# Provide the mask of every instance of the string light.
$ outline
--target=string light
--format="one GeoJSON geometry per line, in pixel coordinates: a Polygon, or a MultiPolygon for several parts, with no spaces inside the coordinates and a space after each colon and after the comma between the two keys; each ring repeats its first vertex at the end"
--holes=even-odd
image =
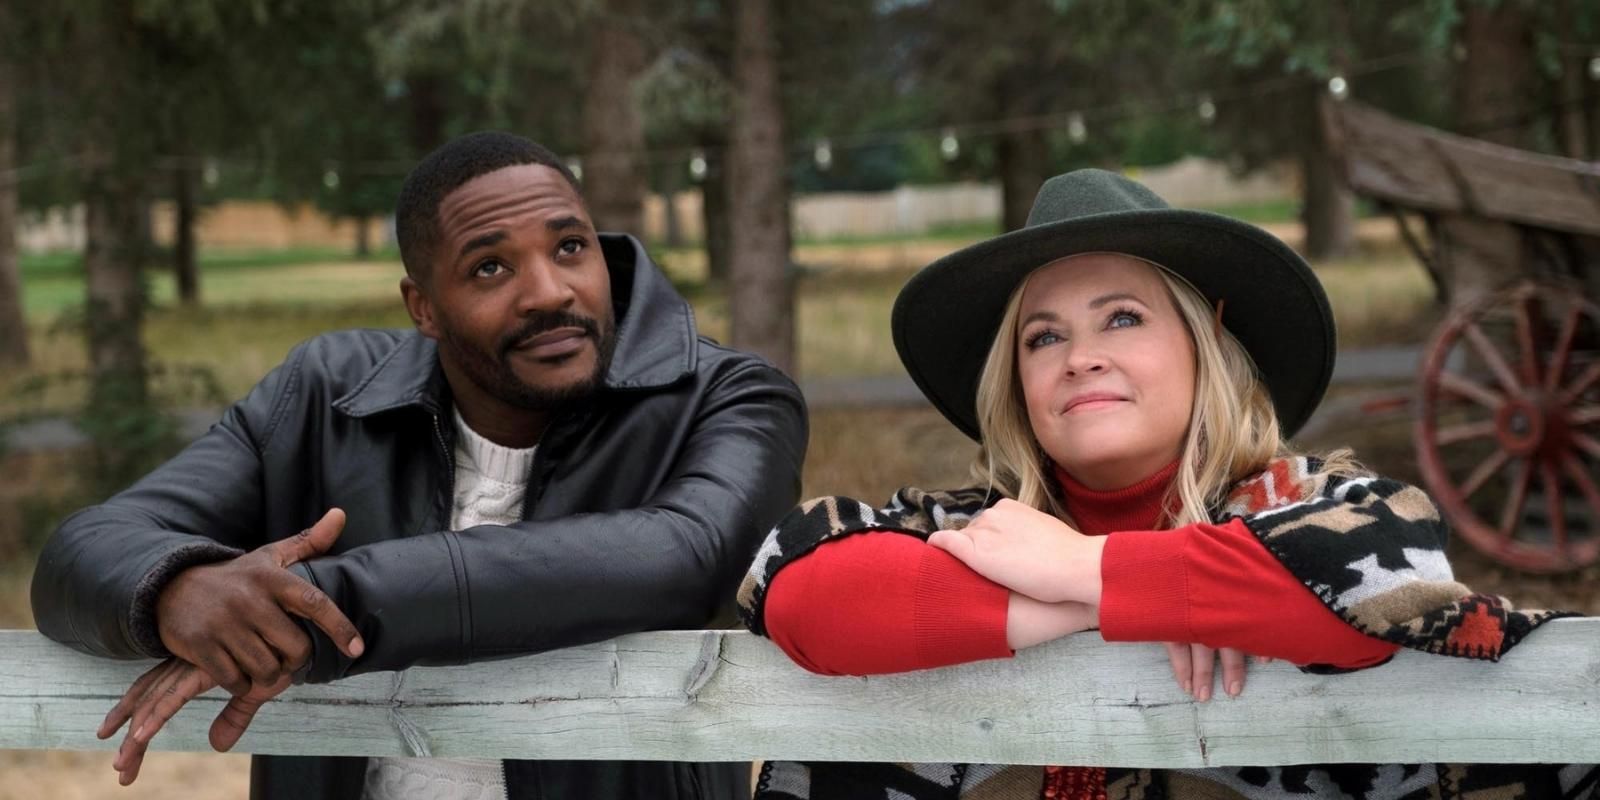
{"type": "Polygon", "coordinates": [[[823,138],[816,143],[814,151],[814,161],[817,167],[821,171],[827,171],[831,166],[833,162],[833,156],[830,143],[827,138],[823,138]]]}
{"type": "Polygon", "coordinates": [[[960,155],[960,144],[953,129],[949,128],[945,128],[941,135],[940,146],[940,152],[942,157],[947,161],[953,161],[960,155]]]}
{"type": "Polygon", "coordinates": [[[695,150],[691,156],[688,167],[690,175],[694,181],[699,182],[704,180],[708,172],[708,165],[704,151],[700,150],[695,150]]]}
{"type": "Polygon", "coordinates": [[[1349,88],[1348,83],[1344,77],[1340,75],[1336,75],[1328,81],[1328,92],[1337,100],[1345,100],[1349,94],[1349,88]]]}
{"type": "Polygon", "coordinates": [[[1600,56],[1595,56],[1590,59],[1588,63],[1588,74],[1591,80],[1600,81],[1600,56]]]}
{"type": "Polygon", "coordinates": [[[1070,141],[1075,144],[1081,144],[1085,142],[1087,138],[1087,132],[1086,123],[1083,114],[1079,112],[1074,112],[1069,116],[1068,127],[1068,136],[1070,141]]]}
{"type": "Polygon", "coordinates": [[[1205,123],[1209,124],[1215,120],[1217,113],[1217,109],[1215,104],[1210,95],[1201,95],[1197,110],[1200,119],[1205,123]]]}
{"type": "Polygon", "coordinates": [[[332,168],[325,169],[322,179],[323,185],[330,190],[336,190],[340,184],[340,177],[337,171],[332,168]]]}
{"type": "Polygon", "coordinates": [[[220,170],[216,160],[209,158],[205,160],[202,170],[202,181],[204,186],[208,188],[215,188],[220,182],[220,170]]]}

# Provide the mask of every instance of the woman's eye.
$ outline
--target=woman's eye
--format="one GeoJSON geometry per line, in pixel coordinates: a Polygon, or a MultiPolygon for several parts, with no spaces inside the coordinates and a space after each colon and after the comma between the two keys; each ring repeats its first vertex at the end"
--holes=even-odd
{"type": "Polygon", "coordinates": [[[474,267],[472,275],[479,277],[492,277],[504,271],[505,269],[504,265],[497,261],[489,260],[480,263],[474,267]]]}
{"type": "Polygon", "coordinates": [[[1113,315],[1109,322],[1108,327],[1112,328],[1131,327],[1139,325],[1142,321],[1142,317],[1136,313],[1129,311],[1122,311],[1113,315]]]}
{"type": "Polygon", "coordinates": [[[1030,349],[1052,344],[1059,342],[1062,339],[1056,333],[1049,331],[1044,331],[1035,334],[1027,340],[1027,345],[1030,349]]]}

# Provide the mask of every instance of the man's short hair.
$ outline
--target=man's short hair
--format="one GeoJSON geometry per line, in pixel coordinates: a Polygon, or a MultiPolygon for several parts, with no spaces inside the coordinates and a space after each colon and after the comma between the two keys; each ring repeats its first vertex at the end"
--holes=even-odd
{"type": "Polygon", "coordinates": [[[396,210],[396,234],[403,264],[412,279],[424,284],[431,278],[432,260],[440,238],[438,209],[442,200],[453,191],[477,177],[508,167],[527,164],[538,164],[557,170],[581,196],[580,184],[569,168],[549,149],[528,139],[504,132],[487,131],[468,134],[449,141],[425,157],[408,175],[399,193],[396,210]]]}

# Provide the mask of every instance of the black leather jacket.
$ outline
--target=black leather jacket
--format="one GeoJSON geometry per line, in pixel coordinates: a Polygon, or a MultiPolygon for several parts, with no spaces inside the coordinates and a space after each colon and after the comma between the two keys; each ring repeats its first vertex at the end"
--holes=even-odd
{"type": "MultiPolygon", "coordinates": [[[[89,654],[127,658],[165,656],[153,619],[154,596],[178,570],[232,556],[304,529],[331,506],[345,509],[349,521],[332,554],[295,567],[329,594],[360,630],[367,651],[352,663],[319,631],[304,679],[315,682],[420,664],[448,664],[572,646],[643,630],[701,627],[726,603],[765,532],[796,502],[807,433],[804,403],[794,383],[764,361],[698,337],[689,307],[630,236],[602,236],[617,309],[618,341],[603,392],[555,420],[539,442],[521,524],[450,531],[454,443],[449,394],[432,342],[411,331],[345,331],[319,336],[299,346],[203,437],[129,489],[66,520],[41,552],[31,592],[40,632],[89,654]]],[[[509,797],[733,797],[743,765],[547,761],[506,763],[509,797]]],[[[254,797],[359,797],[365,759],[257,756],[251,773],[254,797]]]]}

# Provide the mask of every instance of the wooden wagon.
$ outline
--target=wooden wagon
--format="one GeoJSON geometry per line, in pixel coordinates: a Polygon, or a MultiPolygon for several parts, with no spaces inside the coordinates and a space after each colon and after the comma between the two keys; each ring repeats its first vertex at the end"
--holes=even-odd
{"type": "Polygon", "coordinates": [[[1451,308],[1425,348],[1416,393],[1414,443],[1423,480],[1460,536],[1499,562],[1527,571],[1562,572],[1600,561],[1600,297],[1600,164],[1547,156],[1467,138],[1400,120],[1355,102],[1329,99],[1322,106],[1324,131],[1350,188],[1392,213],[1408,246],[1431,274],[1440,299],[1451,308]]]}

